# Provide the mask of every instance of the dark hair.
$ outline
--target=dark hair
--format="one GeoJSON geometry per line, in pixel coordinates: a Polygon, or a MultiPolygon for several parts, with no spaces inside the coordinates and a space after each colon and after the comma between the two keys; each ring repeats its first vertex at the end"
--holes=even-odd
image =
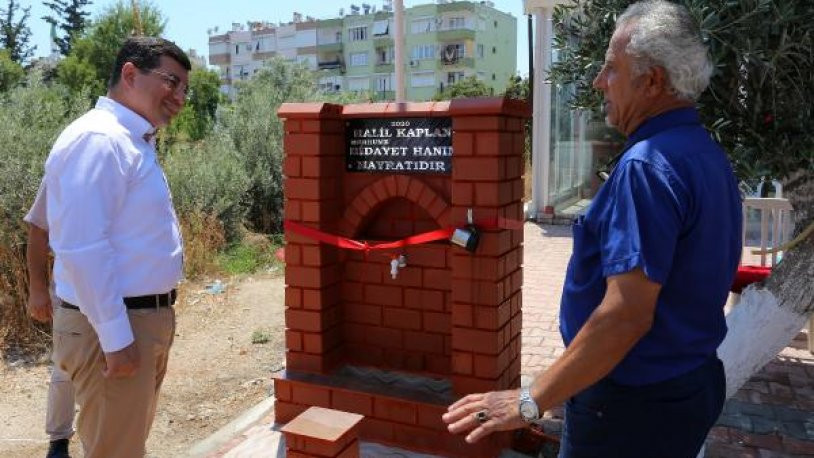
{"type": "Polygon", "coordinates": [[[140,69],[145,71],[154,69],[160,66],[160,56],[166,56],[172,58],[184,67],[187,71],[191,70],[191,64],[187,56],[175,43],[159,37],[147,37],[139,36],[129,38],[124,42],[117,55],[108,84],[109,90],[117,85],[120,79],[122,69],[125,63],[130,62],[140,69]]]}

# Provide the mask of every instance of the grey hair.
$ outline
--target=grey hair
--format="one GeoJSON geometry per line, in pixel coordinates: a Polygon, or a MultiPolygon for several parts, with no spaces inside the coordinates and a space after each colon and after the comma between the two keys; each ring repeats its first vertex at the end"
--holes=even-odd
{"type": "Polygon", "coordinates": [[[628,24],[631,26],[630,40],[625,51],[634,59],[634,73],[638,76],[654,66],[659,66],[665,69],[673,92],[678,98],[695,102],[708,86],[713,70],[713,65],[701,36],[700,31],[693,18],[685,7],[663,0],[646,0],[631,4],[617,20],[616,25],[617,30],[628,24]]]}

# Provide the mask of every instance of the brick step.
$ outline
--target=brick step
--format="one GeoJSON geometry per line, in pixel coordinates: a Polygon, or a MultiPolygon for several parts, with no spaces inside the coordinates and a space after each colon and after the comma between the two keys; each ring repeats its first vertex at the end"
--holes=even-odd
{"type": "Polygon", "coordinates": [[[511,433],[495,433],[474,446],[465,443],[463,436],[450,434],[441,420],[441,416],[453,400],[448,393],[430,393],[407,389],[382,386],[369,380],[360,380],[340,375],[324,375],[285,371],[274,377],[275,396],[275,422],[287,423],[310,407],[315,406],[363,415],[359,436],[361,440],[380,443],[414,451],[456,457],[494,457],[511,444],[511,433]]]}

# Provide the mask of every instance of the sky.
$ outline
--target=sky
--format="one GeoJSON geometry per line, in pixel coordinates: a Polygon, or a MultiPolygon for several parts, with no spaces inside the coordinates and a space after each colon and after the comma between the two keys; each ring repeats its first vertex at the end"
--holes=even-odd
{"type": "MultiPolygon", "coordinates": [[[[358,0],[354,1],[322,0],[227,0],[156,0],[151,3],[158,7],[167,21],[165,37],[175,42],[183,49],[195,49],[199,55],[208,56],[208,40],[207,29],[218,27],[220,33],[230,30],[233,22],[245,23],[250,21],[289,22],[294,11],[320,19],[338,17],[338,12],[341,7],[347,12],[351,3],[359,5],[366,3],[377,6],[381,10],[382,0],[358,0]]],[[[518,35],[517,72],[526,76],[528,72],[527,21],[523,13],[523,0],[493,0],[497,9],[511,14],[516,18],[518,35]]],[[[32,44],[37,45],[36,56],[44,56],[50,52],[50,26],[41,18],[52,13],[42,4],[42,0],[19,0],[22,7],[31,7],[31,16],[28,23],[32,31],[32,44]]],[[[88,8],[93,18],[117,2],[116,0],[95,0],[88,8]]],[[[434,0],[404,0],[405,8],[426,3],[434,2],[434,0]]],[[[145,0],[139,2],[144,5],[145,0]]]]}

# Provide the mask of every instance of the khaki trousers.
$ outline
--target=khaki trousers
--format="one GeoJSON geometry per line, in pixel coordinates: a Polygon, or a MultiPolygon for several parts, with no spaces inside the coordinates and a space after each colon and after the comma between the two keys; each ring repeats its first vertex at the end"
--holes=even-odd
{"type": "Polygon", "coordinates": [[[155,413],[158,394],[166,371],[169,352],[174,334],[175,322],[174,308],[168,307],[149,309],[127,310],[140,357],[140,366],[137,374],[129,378],[108,379],[101,375],[106,363],[95,332],[83,314],[77,310],[56,307],[54,317],[54,349],[53,360],[58,367],[68,373],[73,383],[80,409],[77,424],[77,429],[87,458],[141,458],[146,454],[145,445],[155,413]]]}
{"type": "Polygon", "coordinates": [[[73,424],[75,414],[74,391],[72,383],[68,374],[61,370],[58,365],[54,365],[52,369],[48,392],[48,401],[46,413],[46,431],[51,441],[61,439],[70,439],[74,433],[73,424]]]}

